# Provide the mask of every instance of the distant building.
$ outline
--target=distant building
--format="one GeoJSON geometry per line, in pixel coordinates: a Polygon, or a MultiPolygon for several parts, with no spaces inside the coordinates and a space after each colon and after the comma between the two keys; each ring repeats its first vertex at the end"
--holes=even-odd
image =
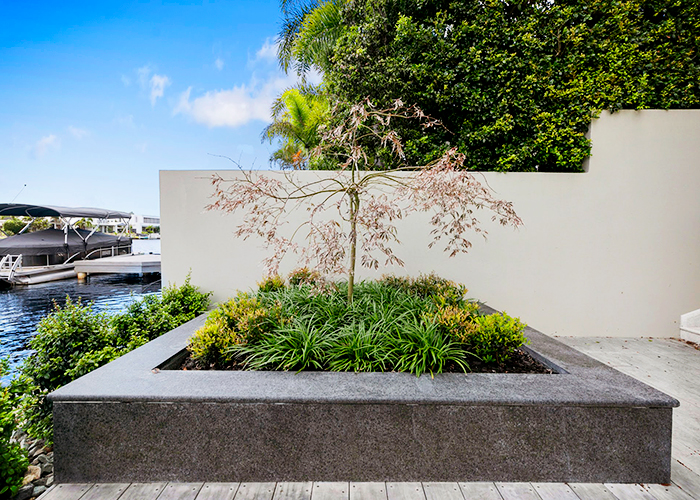
{"type": "MultiPolygon", "coordinates": [[[[158,233],[160,226],[160,218],[156,216],[132,214],[128,224],[132,232],[139,234],[144,234],[147,227],[158,228],[158,233]]],[[[120,219],[105,219],[99,225],[98,230],[102,232],[114,233],[118,233],[124,230],[125,222],[120,219]]]]}

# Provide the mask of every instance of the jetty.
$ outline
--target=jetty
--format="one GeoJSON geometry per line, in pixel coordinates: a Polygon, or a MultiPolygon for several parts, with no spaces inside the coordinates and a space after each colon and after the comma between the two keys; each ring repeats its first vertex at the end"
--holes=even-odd
{"type": "Polygon", "coordinates": [[[84,272],[86,275],[95,274],[137,274],[141,276],[145,274],[156,273],[161,273],[161,256],[158,254],[129,254],[90,260],[82,260],[75,263],[75,272],[79,274],[84,272]]]}
{"type": "Polygon", "coordinates": [[[73,208],[43,205],[13,204],[0,204],[0,216],[27,217],[27,223],[19,233],[0,240],[0,285],[8,286],[19,285],[29,285],[70,278],[79,278],[92,274],[116,273],[139,274],[160,273],[160,254],[132,254],[132,241],[128,234],[130,213],[96,208],[73,208]],[[102,233],[96,230],[108,220],[119,220],[122,231],[115,235],[102,233]],[[36,220],[45,217],[54,217],[54,226],[61,226],[32,232],[28,230],[36,220]],[[90,229],[76,227],[76,219],[97,219],[98,223],[90,229]]]}

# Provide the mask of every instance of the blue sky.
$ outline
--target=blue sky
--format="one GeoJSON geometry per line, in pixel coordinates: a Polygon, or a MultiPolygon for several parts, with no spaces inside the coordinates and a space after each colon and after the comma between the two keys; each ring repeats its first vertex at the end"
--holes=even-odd
{"type": "Polygon", "coordinates": [[[0,20],[0,201],[29,203],[74,206],[94,206],[154,215],[159,213],[158,171],[162,169],[224,169],[232,164],[209,154],[231,156],[247,167],[268,168],[268,158],[274,146],[260,143],[260,134],[269,119],[269,107],[273,98],[294,82],[294,77],[283,74],[277,66],[274,38],[280,23],[279,1],[179,2],[92,2],[3,2],[0,20]]]}

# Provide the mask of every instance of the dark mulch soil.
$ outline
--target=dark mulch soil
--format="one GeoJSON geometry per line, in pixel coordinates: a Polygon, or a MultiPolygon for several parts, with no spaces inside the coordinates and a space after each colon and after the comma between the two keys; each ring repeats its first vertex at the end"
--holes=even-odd
{"type": "MultiPolygon", "coordinates": [[[[539,362],[522,349],[518,349],[511,357],[509,361],[500,364],[494,363],[486,364],[475,358],[469,359],[468,363],[470,368],[473,373],[519,373],[542,374],[553,374],[552,370],[539,362]]],[[[184,361],[180,369],[183,370],[208,370],[215,368],[202,366],[197,363],[188,356],[184,361]]],[[[460,368],[455,365],[448,365],[443,372],[463,372],[460,368]]],[[[228,370],[242,370],[244,369],[241,363],[234,363],[224,369],[228,370]]]]}

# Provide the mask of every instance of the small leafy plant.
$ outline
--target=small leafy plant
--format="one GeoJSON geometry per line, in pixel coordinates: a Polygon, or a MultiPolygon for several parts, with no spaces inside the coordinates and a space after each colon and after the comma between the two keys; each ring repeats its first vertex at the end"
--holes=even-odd
{"type": "Polygon", "coordinates": [[[189,341],[190,356],[198,368],[226,369],[231,367],[256,370],[398,371],[410,372],[418,376],[424,373],[436,374],[445,371],[469,371],[469,360],[478,358],[487,363],[502,363],[526,340],[522,333],[524,324],[505,315],[483,316],[490,319],[482,322],[478,304],[465,299],[466,289],[463,285],[431,275],[409,278],[386,276],[379,280],[358,283],[353,302],[346,301],[348,283],[331,283],[307,270],[295,270],[286,287],[281,277],[269,278],[261,283],[256,294],[241,293],[211,312],[205,324],[189,341]]]}
{"type": "Polygon", "coordinates": [[[39,322],[36,335],[28,345],[34,351],[21,366],[15,384],[22,384],[22,396],[18,402],[23,420],[23,427],[30,435],[51,441],[51,430],[52,406],[46,397],[48,393],[113,360],[193,318],[206,310],[209,302],[209,294],[201,292],[191,284],[189,276],[182,286],[165,287],[161,296],[148,296],[130,306],[124,314],[112,316],[94,312],[90,305],[84,305],[79,298],[76,302],[68,296],[64,306],[55,304],[54,311],[39,322]]]}
{"type": "MultiPolygon", "coordinates": [[[[23,477],[29,464],[26,452],[18,444],[10,443],[10,439],[17,426],[16,415],[16,407],[20,398],[17,384],[11,384],[5,387],[0,387],[0,499],[8,499],[14,496],[21,486],[23,477]]],[[[0,364],[0,378],[4,376],[9,372],[9,359],[1,359],[0,364]]]]}

